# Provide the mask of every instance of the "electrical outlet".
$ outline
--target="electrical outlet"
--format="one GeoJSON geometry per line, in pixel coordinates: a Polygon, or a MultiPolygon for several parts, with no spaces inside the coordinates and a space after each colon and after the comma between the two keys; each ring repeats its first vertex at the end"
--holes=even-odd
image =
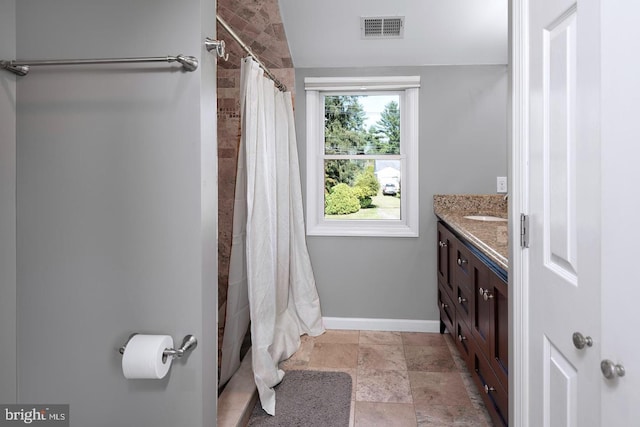
{"type": "Polygon", "coordinates": [[[497,193],[506,193],[508,192],[507,185],[507,177],[497,177],[497,193]]]}

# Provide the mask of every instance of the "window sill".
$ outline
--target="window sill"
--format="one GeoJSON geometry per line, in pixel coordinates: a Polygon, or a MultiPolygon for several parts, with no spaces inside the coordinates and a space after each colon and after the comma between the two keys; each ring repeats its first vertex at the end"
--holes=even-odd
{"type": "Polygon", "coordinates": [[[335,221],[328,221],[308,226],[307,233],[308,236],[332,236],[353,237],[357,236],[364,237],[419,237],[419,233],[417,227],[411,227],[405,224],[399,222],[389,223],[391,221],[354,221],[356,220],[342,221],[337,220],[335,221]]]}

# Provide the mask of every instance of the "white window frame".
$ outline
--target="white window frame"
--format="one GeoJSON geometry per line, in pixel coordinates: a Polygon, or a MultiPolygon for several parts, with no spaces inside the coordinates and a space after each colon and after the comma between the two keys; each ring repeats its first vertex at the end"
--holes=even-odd
{"type": "MultiPolygon", "coordinates": [[[[419,237],[419,201],[418,150],[419,106],[418,99],[420,83],[420,76],[404,76],[390,77],[305,77],[306,103],[306,137],[307,151],[306,202],[307,236],[363,236],[386,237],[419,237]],[[400,156],[388,157],[401,160],[402,187],[401,204],[401,218],[397,220],[326,220],[324,216],[324,106],[323,95],[331,93],[342,92],[349,95],[365,91],[369,93],[384,91],[400,92],[401,133],[400,156]]],[[[370,156],[362,155],[357,158],[365,160],[370,156]]]]}

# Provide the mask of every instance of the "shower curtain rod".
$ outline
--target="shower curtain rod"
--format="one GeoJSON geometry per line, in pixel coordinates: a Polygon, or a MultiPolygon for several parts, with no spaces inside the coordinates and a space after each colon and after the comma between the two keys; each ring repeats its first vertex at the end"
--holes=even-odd
{"type": "Polygon", "coordinates": [[[178,55],[176,56],[150,57],[120,58],[90,59],[74,59],[52,60],[22,60],[0,61],[0,69],[4,69],[20,76],[24,76],[28,74],[30,67],[35,66],[75,65],[108,64],[125,63],[169,62],[168,63],[176,62],[180,63],[185,71],[195,71],[198,67],[198,60],[192,56],[178,55]]]}
{"type": "Polygon", "coordinates": [[[275,76],[259,58],[253,53],[251,49],[225,21],[216,13],[216,19],[221,25],[235,40],[259,65],[263,69],[265,73],[274,83],[277,88],[285,93],[287,91],[287,87],[276,78],[275,76]]]}

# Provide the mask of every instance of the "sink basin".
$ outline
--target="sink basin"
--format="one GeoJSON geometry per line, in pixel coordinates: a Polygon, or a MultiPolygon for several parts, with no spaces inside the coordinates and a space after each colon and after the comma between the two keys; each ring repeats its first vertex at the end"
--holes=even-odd
{"type": "Polygon", "coordinates": [[[505,218],[498,217],[494,216],[485,216],[475,215],[472,215],[468,216],[464,216],[464,218],[479,221],[501,222],[506,222],[509,221],[505,218]]]}

